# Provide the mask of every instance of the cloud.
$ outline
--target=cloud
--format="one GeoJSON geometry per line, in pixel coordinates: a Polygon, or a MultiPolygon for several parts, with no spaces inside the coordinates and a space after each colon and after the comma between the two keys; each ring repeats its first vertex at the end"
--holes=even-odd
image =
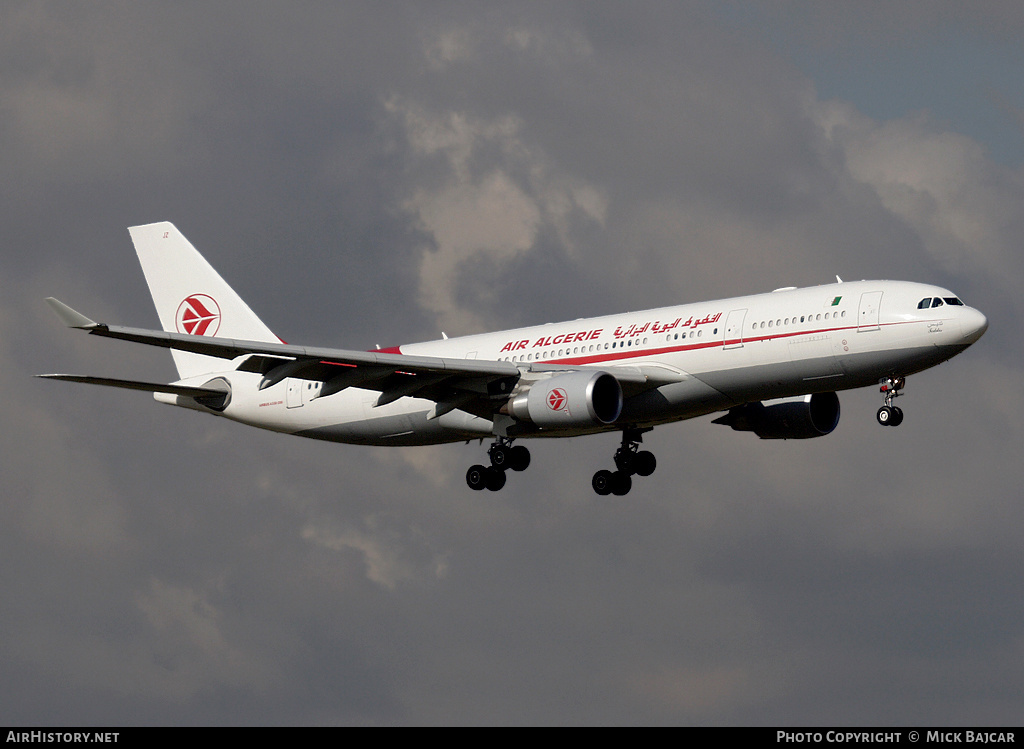
{"type": "Polygon", "coordinates": [[[829,138],[842,150],[848,170],[855,180],[872,187],[886,209],[903,221],[919,236],[926,250],[948,273],[960,275],[980,269],[991,282],[1007,290],[1021,277],[1024,264],[1014,242],[1024,228],[1019,206],[1024,205],[1024,172],[992,163],[981,144],[966,136],[939,129],[921,115],[879,124],[857,113],[848,105],[835,102],[822,105],[819,119],[829,138]]]}
{"type": "Polygon", "coordinates": [[[366,528],[334,528],[320,524],[308,524],[302,531],[302,539],[336,552],[350,550],[358,552],[363,556],[367,576],[371,581],[393,591],[398,585],[416,581],[424,575],[442,577],[447,567],[443,555],[432,554],[422,547],[423,539],[413,530],[409,539],[378,517],[371,516],[365,519],[366,528]]]}
{"type": "Polygon", "coordinates": [[[419,299],[423,307],[435,315],[442,328],[457,334],[485,331],[487,318],[480,315],[479,308],[494,308],[497,296],[485,292],[490,286],[500,286],[514,259],[534,249],[542,225],[552,227],[565,253],[573,252],[572,223],[574,219],[603,223],[607,209],[607,200],[599,189],[557,169],[538,148],[532,147],[521,137],[525,124],[513,115],[486,120],[456,111],[434,113],[412,103],[393,98],[386,103],[387,111],[402,122],[414,158],[427,161],[440,156],[447,168],[431,171],[430,186],[417,186],[403,207],[415,217],[418,226],[433,242],[423,249],[419,277],[419,299]],[[460,282],[470,272],[478,292],[470,305],[459,297],[460,282]],[[486,270],[474,272],[484,262],[486,270]]]}
{"type": "Polygon", "coordinates": [[[75,180],[82,169],[96,177],[118,176],[154,168],[168,172],[190,149],[188,125],[195,113],[210,105],[206,89],[157,27],[142,29],[133,24],[132,13],[92,13],[69,7],[55,14],[49,6],[22,4],[4,9],[1,36],[6,58],[0,78],[4,94],[0,109],[4,119],[8,142],[18,142],[19,149],[5,149],[4,162],[30,186],[43,174],[49,184],[75,180]]]}
{"type": "Polygon", "coordinates": [[[224,632],[223,615],[209,600],[209,594],[197,592],[188,586],[175,586],[153,578],[148,588],[136,593],[136,603],[152,630],[154,650],[137,653],[136,683],[146,691],[177,700],[184,700],[223,685],[257,691],[268,684],[266,669],[259,661],[232,644],[224,632]]]}
{"type": "MultiPolygon", "coordinates": [[[[709,6],[649,2],[641,11],[616,3],[478,6],[354,3],[295,11],[271,5],[113,4],[81,11],[59,4],[17,4],[0,9],[0,161],[6,167],[0,345],[3,593],[1,705],[20,723],[807,723],[838,715],[851,722],[1003,721],[1020,713],[1019,462],[1024,385],[1019,370],[1020,170],[995,160],[983,139],[923,114],[886,120],[868,118],[861,102],[820,101],[813,70],[800,71],[768,32],[709,6]],[[840,428],[824,440],[764,442],[699,419],[644,435],[660,466],[623,501],[593,495],[589,476],[610,465],[619,435],[530,442],[534,462],[498,493],[467,491],[462,475],[486,453],[478,442],[399,451],[298,440],[155,404],[143,395],[30,379],[34,372],[65,370],[156,379],[171,373],[166,353],[62,330],[39,299],[57,293],[95,318],[147,326],[155,317],[123,226],[171,216],[276,330],[299,343],[349,346],[500,328],[849,278],[891,276],[947,284],[989,312],[992,328],[970,352],[910,380],[900,430],[876,427],[877,390],[843,391],[840,428]]],[[[814,20],[845,44],[840,11],[817,10],[814,20]]],[[[890,3],[869,12],[883,24],[890,3]]]]}

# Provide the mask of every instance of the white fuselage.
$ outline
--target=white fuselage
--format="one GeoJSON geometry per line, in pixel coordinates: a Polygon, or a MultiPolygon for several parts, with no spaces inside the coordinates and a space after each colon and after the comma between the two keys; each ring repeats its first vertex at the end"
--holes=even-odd
{"type": "MultiPolygon", "coordinates": [[[[925,284],[888,281],[859,281],[761,294],[400,346],[389,351],[410,355],[514,362],[526,379],[563,367],[654,373],[661,385],[627,398],[615,423],[584,428],[535,430],[521,436],[554,437],[620,429],[625,425],[644,427],[720,411],[748,402],[873,385],[882,377],[912,374],[951,358],[979,338],[987,326],[986,317],[972,307],[946,303],[922,308],[923,299],[955,299],[953,292],[925,284]]],[[[199,384],[217,375],[231,383],[231,401],[221,415],[247,424],[320,439],[363,444],[433,444],[493,435],[493,421],[456,409],[432,419],[435,402],[408,396],[377,407],[379,392],[354,387],[320,398],[320,382],[291,378],[260,391],[261,374],[231,370],[190,378],[186,384],[199,384]]],[[[158,400],[187,406],[186,399],[157,394],[158,400]]]]}

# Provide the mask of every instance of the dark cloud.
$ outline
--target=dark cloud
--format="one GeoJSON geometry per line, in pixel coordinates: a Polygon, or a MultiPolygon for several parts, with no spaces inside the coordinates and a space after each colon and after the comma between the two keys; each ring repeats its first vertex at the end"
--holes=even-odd
{"type": "MultiPolygon", "coordinates": [[[[997,161],[974,134],[952,132],[926,113],[884,121],[864,115],[862,102],[821,101],[812,70],[799,70],[739,6],[598,3],[532,4],[223,4],[15,4],[0,10],[0,165],[4,172],[0,374],[4,495],[0,508],[5,613],[0,618],[2,715],[25,724],[234,723],[1004,723],[1020,714],[1019,441],[1024,412],[1019,364],[1021,170],[997,161]],[[169,356],[63,330],[40,300],[55,294],[94,318],[145,326],[157,322],[125,226],[172,219],[283,339],[366,348],[461,333],[849,278],[895,277],[947,284],[990,314],[991,330],[969,353],[910,381],[906,423],[897,432],[876,427],[877,392],[842,393],[843,423],[828,439],[774,445],[697,420],[646,435],[660,468],[624,501],[597,500],[587,484],[617,446],[613,435],[535,445],[533,466],[496,495],[470,496],[462,474],[484,451],[478,444],[387,450],[299,441],[155,404],[145,395],[29,379],[48,370],[169,379],[169,356]]],[[[802,34],[826,25],[847,55],[866,32],[843,32],[847,10],[814,10],[802,34]]],[[[970,30],[1003,44],[1001,32],[977,23],[970,30]]]]}

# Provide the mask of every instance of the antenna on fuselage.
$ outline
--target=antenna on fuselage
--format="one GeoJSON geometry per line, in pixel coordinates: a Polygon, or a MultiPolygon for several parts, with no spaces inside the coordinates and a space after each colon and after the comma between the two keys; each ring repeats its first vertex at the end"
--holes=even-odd
{"type": "Polygon", "coordinates": [[[839,275],[837,273],[836,278],[838,283],[843,283],[843,282],[839,275]]]}

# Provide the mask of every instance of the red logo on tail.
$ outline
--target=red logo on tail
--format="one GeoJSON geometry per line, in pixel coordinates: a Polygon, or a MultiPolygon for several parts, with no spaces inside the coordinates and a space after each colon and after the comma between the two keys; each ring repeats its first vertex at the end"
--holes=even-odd
{"type": "Polygon", "coordinates": [[[195,335],[206,336],[216,336],[221,320],[221,312],[218,304],[213,298],[205,294],[193,294],[182,301],[178,308],[176,315],[176,327],[178,332],[195,335]]]}

